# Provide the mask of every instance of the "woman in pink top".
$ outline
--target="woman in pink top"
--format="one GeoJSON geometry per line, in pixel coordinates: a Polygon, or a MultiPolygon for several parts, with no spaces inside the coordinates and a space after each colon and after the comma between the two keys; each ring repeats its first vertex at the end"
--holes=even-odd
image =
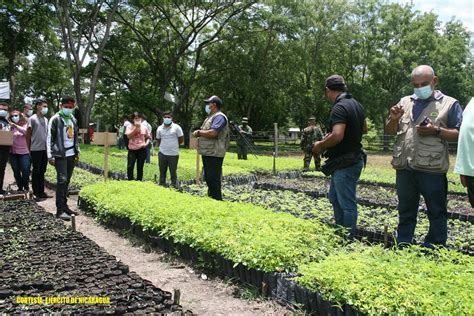
{"type": "Polygon", "coordinates": [[[18,188],[18,191],[29,191],[30,162],[30,157],[26,138],[27,126],[27,122],[22,113],[17,110],[13,110],[10,114],[10,128],[13,133],[13,144],[10,150],[10,162],[18,188]]]}
{"type": "Polygon", "coordinates": [[[142,124],[143,120],[143,116],[139,113],[135,112],[132,117],[133,123],[127,126],[125,133],[129,141],[128,144],[128,155],[127,174],[128,180],[134,180],[133,174],[135,165],[135,162],[137,162],[137,180],[142,181],[143,179],[143,170],[144,164],[146,157],[146,148],[150,141],[150,134],[147,128],[142,124]]]}

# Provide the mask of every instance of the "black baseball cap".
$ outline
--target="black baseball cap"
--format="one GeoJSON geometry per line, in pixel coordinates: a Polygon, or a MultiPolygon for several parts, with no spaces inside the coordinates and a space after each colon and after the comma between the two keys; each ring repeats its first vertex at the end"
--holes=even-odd
{"type": "Polygon", "coordinates": [[[335,74],[328,77],[325,82],[325,86],[329,88],[335,86],[345,86],[345,82],[343,77],[339,75],[335,74]]]}
{"type": "Polygon", "coordinates": [[[218,104],[216,105],[220,108],[222,105],[222,100],[217,96],[214,95],[209,98],[203,101],[206,103],[213,103],[218,104]]]}

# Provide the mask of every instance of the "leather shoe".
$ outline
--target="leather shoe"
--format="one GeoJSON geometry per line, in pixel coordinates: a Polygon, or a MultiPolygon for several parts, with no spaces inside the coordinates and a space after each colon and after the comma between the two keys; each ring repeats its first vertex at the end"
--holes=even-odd
{"type": "Polygon", "coordinates": [[[52,196],[45,194],[47,193],[41,193],[43,194],[39,194],[38,197],[45,199],[52,198],[52,196]]]}
{"type": "Polygon", "coordinates": [[[56,213],[56,217],[65,221],[70,221],[71,218],[67,213],[63,212],[61,213],[56,213]]]}
{"type": "Polygon", "coordinates": [[[39,196],[35,196],[34,199],[35,202],[41,202],[45,200],[46,199],[39,196]]]}
{"type": "Polygon", "coordinates": [[[69,215],[79,215],[79,212],[73,210],[68,207],[65,209],[65,213],[67,213],[69,215]]]}

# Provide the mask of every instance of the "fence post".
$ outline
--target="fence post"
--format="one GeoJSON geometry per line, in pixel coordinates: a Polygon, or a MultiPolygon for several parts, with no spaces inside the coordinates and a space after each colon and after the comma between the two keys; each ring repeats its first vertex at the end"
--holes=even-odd
{"type": "Polygon", "coordinates": [[[276,175],[276,158],[278,154],[278,123],[274,123],[274,144],[273,161],[273,175],[276,175]]]}

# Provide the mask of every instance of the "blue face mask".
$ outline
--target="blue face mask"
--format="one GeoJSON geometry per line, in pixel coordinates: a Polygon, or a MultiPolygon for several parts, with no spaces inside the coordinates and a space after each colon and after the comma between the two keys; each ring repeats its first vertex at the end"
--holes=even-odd
{"type": "Polygon", "coordinates": [[[49,108],[45,107],[41,109],[41,113],[44,115],[46,115],[48,113],[48,109],[49,108]]]}
{"type": "Polygon", "coordinates": [[[432,95],[433,91],[431,87],[431,85],[429,85],[419,88],[414,88],[414,92],[418,98],[423,100],[427,99],[432,95]]]}
{"type": "Polygon", "coordinates": [[[205,112],[208,114],[210,114],[211,111],[210,110],[209,104],[206,104],[205,107],[205,112]]]}
{"type": "Polygon", "coordinates": [[[71,116],[74,110],[74,109],[65,108],[61,108],[63,109],[61,110],[64,115],[67,116],[71,116]]]}
{"type": "Polygon", "coordinates": [[[3,118],[7,117],[8,113],[8,111],[4,110],[0,110],[0,117],[4,117],[3,118]]]}
{"type": "Polygon", "coordinates": [[[163,121],[165,125],[170,125],[172,122],[172,118],[163,118],[163,121]]]}
{"type": "Polygon", "coordinates": [[[18,123],[20,119],[18,115],[14,115],[16,116],[12,116],[12,118],[11,118],[14,123],[18,123]]]}

